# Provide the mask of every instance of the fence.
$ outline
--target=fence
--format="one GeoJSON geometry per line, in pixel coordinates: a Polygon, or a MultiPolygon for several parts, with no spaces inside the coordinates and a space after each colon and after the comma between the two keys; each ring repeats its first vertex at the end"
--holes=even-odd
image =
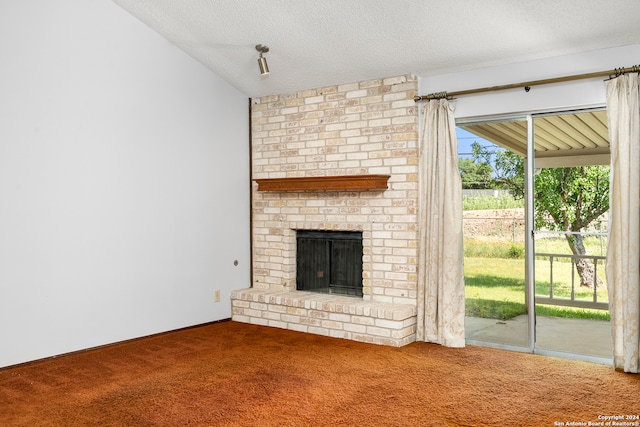
{"type": "MultiPolygon", "coordinates": [[[[469,216],[466,214],[463,219],[463,231],[465,238],[474,238],[505,241],[517,244],[524,244],[525,235],[525,222],[522,216],[503,217],[493,216],[469,216]]],[[[587,229],[580,233],[550,231],[544,230],[536,230],[536,239],[541,239],[567,234],[581,234],[584,236],[598,236],[601,241],[601,246],[604,245],[603,237],[606,237],[608,228],[608,221],[604,219],[595,222],[587,229]]]]}
{"type": "Polygon", "coordinates": [[[573,255],[546,253],[536,253],[536,259],[544,258],[548,258],[549,262],[549,296],[540,296],[536,295],[536,304],[545,304],[595,309],[608,310],[609,304],[605,302],[599,302],[597,293],[598,289],[598,269],[599,261],[604,265],[605,256],[585,255],[573,255]],[[593,287],[592,298],[588,300],[576,298],[576,288],[575,284],[576,280],[576,263],[583,259],[592,261],[594,267],[593,276],[593,287]],[[570,259],[571,265],[571,292],[569,298],[559,298],[554,295],[554,261],[558,260],[563,258],[570,259]]]}
{"type": "Polygon", "coordinates": [[[525,233],[525,223],[522,218],[512,217],[465,217],[463,221],[464,233],[465,238],[475,238],[507,241],[516,244],[523,244],[525,233]]]}

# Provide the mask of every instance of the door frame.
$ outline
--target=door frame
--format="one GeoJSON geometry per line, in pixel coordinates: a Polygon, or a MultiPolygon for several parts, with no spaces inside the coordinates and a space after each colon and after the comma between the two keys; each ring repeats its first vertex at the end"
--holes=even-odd
{"type": "Polygon", "coordinates": [[[555,110],[548,110],[541,112],[529,112],[456,119],[456,125],[483,122],[520,121],[527,121],[527,155],[525,161],[525,276],[525,304],[527,311],[527,347],[515,345],[471,340],[467,340],[468,344],[479,345],[510,350],[586,361],[605,364],[611,364],[611,359],[603,358],[581,354],[569,353],[543,349],[536,347],[535,273],[535,257],[534,214],[535,203],[534,194],[535,159],[535,146],[534,142],[535,126],[535,119],[540,117],[598,110],[606,110],[606,104],[587,108],[566,108],[555,110]]]}

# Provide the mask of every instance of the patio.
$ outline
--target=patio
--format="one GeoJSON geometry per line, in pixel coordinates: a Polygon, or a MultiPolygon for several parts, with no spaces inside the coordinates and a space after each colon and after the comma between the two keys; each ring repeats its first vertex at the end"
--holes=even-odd
{"type": "MultiPolygon", "coordinates": [[[[611,360],[613,352],[610,322],[593,320],[537,316],[536,349],[567,353],[611,360]]],[[[465,317],[466,339],[475,341],[497,343],[514,346],[527,347],[527,315],[521,315],[506,321],[492,319],[469,317],[465,317]]]]}

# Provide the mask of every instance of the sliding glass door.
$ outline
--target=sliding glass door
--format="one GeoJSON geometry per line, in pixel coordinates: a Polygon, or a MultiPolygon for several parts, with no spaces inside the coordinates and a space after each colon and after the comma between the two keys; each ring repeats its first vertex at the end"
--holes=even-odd
{"type": "Polygon", "coordinates": [[[459,161],[463,185],[463,211],[466,313],[465,324],[467,341],[489,343],[495,346],[507,348],[528,346],[528,310],[526,302],[525,245],[525,194],[524,165],[527,143],[527,122],[521,118],[458,124],[459,161]]]}
{"type": "Polygon", "coordinates": [[[537,115],[458,123],[460,169],[463,180],[465,251],[466,337],[468,342],[533,352],[565,354],[580,358],[608,359],[612,355],[604,267],[608,202],[608,176],[609,150],[606,112],[601,110],[584,110],[557,114],[537,115]]]}
{"type": "Polygon", "coordinates": [[[607,118],[603,109],[535,116],[533,137],[535,146],[554,147],[561,146],[556,150],[540,151],[535,160],[533,198],[535,260],[536,350],[567,353],[584,358],[612,358],[612,345],[605,271],[609,201],[609,164],[607,118]],[[583,155],[568,155],[573,150],[582,151],[583,155]]]}

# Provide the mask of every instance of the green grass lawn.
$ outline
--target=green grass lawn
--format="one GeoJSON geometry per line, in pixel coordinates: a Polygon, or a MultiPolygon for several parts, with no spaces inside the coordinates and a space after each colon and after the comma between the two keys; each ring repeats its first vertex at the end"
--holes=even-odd
{"type": "MultiPolygon", "coordinates": [[[[525,275],[523,235],[501,238],[483,236],[476,238],[466,238],[464,244],[466,315],[506,320],[526,313],[524,279],[525,275]]],[[[536,314],[552,316],[604,320],[610,320],[608,311],[536,304],[536,314]]],[[[502,209],[524,207],[523,200],[514,200],[509,194],[498,198],[490,197],[468,197],[463,199],[464,210],[502,209]]],[[[569,260],[560,258],[554,261],[553,276],[554,297],[567,298],[571,296],[572,265],[569,260]]],[[[571,254],[565,237],[548,236],[535,242],[535,253],[571,254]]],[[[536,262],[536,296],[549,296],[550,280],[550,264],[548,258],[537,257],[536,262]]],[[[606,236],[585,236],[584,243],[588,254],[602,255],[606,253],[606,236]]],[[[579,279],[576,272],[575,277],[576,284],[575,299],[593,300],[593,291],[579,286],[579,279]]],[[[599,302],[608,302],[607,288],[598,289],[597,298],[599,302]]],[[[598,276],[605,282],[604,261],[599,261],[597,266],[598,276]]]]}
{"type": "MultiPolygon", "coordinates": [[[[505,240],[499,241],[483,238],[466,238],[464,244],[464,251],[465,257],[480,258],[524,258],[524,245],[521,243],[513,243],[505,240]]],[[[570,250],[565,238],[549,238],[537,240],[535,246],[536,253],[571,254],[570,250]]],[[[584,239],[585,248],[588,254],[593,255],[602,256],[606,254],[606,239],[598,236],[589,236],[584,239]]]]}
{"type": "MultiPolygon", "coordinates": [[[[535,245],[535,249],[536,253],[547,253],[570,254],[570,250],[566,240],[564,237],[554,237],[552,238],[547,238],[536,240],[535,245]]],[[[607,241],[606,236],[586,236],[584,239],[584,244],[588,254],[602,256],[606,255],[606,249],[607,241]]]]}
{"type": "MultiPolygon", "coordinates": [[[[466,313],[470,316],[499,319],[504,320],[526,313],[524,280],[525,274],[524,259],[483,258],[465,256],[465,281],[466,313]]],[[[586,318],[600,320],[610,320],[608,311],[536,304],[536,314],[561,317],[580,318],[586,318]]],[[[554,264],[554,297],[570,298],[571,293],[571,265],[567,263],[563,265],[554,264]]],[[[536,295],[543,296],[549,296],[549,262],[544,260],[536,260],[536,295]]],[[[591,299],[593,291],[586,289],[580,289],[576,282],[575,299],[591,299]]],[[[605,288],[598,290],[598,301],[607,302],[607,292],[605,288]]]]}
{"type": "Polygon", "coordinates": [[[463,210],[476,210],[499,209],[524,208],[524,199],[514,199],[514,197],[509,194],[503,194],[497,197],[490,196],[470,197],[463,197],[463,210]]]}

